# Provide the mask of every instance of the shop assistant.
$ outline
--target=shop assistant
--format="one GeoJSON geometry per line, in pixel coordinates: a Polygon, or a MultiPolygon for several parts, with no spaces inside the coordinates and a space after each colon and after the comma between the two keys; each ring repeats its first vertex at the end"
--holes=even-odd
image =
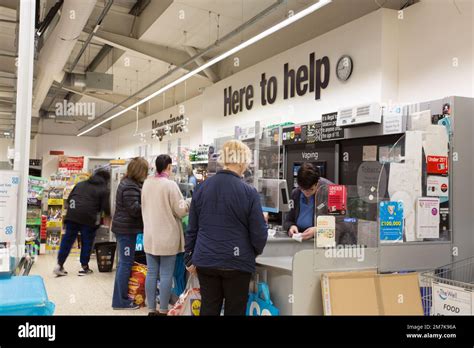
{"type": "Polygon", "coordinates": [[[298,188],[294,189],[291,195],[293,203],[293,207],[287,215],[284,225],[284,229],[287,230],[290,237],[297,233],[302,233],[303,241],[314,237],[316,229],[314,218],[316,209],[318,214],[322,212],[315,207],[327,207],[327,186],[333,182],[319,176],[319,172],[311,163],[304,163],[297,172],[297,180],[298,188]]]}

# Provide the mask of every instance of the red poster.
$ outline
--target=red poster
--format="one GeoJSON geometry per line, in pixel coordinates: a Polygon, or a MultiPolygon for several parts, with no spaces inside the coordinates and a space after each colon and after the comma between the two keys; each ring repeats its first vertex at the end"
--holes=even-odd
{"type": "Polygon", "coordinates": [[[60,158],[59,156],[59,161],[58,168],[64,169],[72,171],[80,171],[83,169],[84,163],[84,157],[83,157],[82,157],[61,156],[60,158]]]}
{"type": "Polygon", "coordinates": [[[445,156],[427,156],[427,173],[430,174],[446,175],[448,172],[448,158],[445,156]]]}
{"type": "Polygon", "coordinates": [[[328,190],[328,213],[336,215],[345,215],[346,213],[347,197],[347,193],[345,185],[329,185],[328,190]]]}

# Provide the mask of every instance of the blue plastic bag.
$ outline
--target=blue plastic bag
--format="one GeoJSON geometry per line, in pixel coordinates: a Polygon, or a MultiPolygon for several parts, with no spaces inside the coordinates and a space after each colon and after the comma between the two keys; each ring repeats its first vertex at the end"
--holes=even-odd
{"type": "Polygon", "coordinates": [[[275,316],[279,315],[279,309],[273,305],[273,303],[270,298],[270,294],[268,284],[264,282],[258,282],[258,288],[257,293],[250,293],[248,298],[246,314],[248,316],[275,316]]]}

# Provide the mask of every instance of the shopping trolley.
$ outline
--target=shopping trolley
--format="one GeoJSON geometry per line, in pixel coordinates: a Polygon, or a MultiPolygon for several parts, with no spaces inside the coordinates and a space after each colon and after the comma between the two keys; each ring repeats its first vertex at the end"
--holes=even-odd
{"type": "Polygon", "coordinates": [[[428,271],[420,273],[420,285],[424,315],[474,315],[474,257],[466,259],[462,260],[428,271]]]}

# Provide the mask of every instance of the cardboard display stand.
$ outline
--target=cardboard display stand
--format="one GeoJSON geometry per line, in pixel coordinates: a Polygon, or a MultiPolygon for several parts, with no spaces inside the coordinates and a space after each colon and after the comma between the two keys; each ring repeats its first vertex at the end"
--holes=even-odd
{"type": "Polygon", "coordinates": [[[418,273],[398,274],[377,274],[372,271],[363,271],[359,272],[347,272],[325,273],[321,276],[321,282],[323,298],[324,315],[423,315],[423,311],[420,291],[418,283],[418,273]]]}

